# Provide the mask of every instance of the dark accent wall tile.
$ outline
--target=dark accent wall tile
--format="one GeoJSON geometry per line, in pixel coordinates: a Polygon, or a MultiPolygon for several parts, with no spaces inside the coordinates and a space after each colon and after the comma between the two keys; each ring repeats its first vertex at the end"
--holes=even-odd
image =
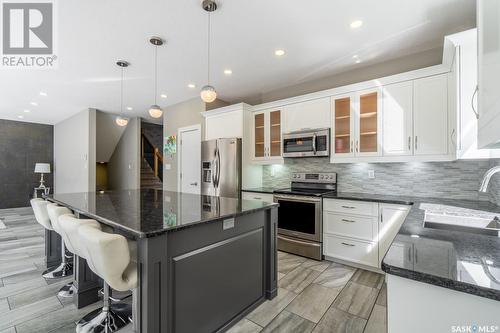
{"type": "MultiPolygon", "coordinates": [[[[34,187],[38,187],[40,176],[39,174],[34,174],[35,163],[39,162],[50,163],[53,170],[53,126],[5,120],[0,120],[0,209],[5,208],[21,207],[29,205],[29,200],[32,196],[34,187]]],[[[53,175],[44,175],[46,186],[53,188],[53,175]]]]}

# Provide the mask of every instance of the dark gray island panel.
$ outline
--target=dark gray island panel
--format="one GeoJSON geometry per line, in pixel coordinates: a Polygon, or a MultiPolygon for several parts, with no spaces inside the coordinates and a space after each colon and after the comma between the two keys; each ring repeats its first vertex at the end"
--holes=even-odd
{"type": "MultiPolygon", "coordinates": [[[[77,215],[94,219],[112,228],[115,232],[137,241],[138,283],[135,306],[137,327],[141,333],[169,333],[224,332],[267,299],[271,299],[277,296],[277,204],[231,198],[217,197],[153,190],[126,190],[100,193],[78,193],[55,195],[49,199],[73,210],[77,215]]],[[[90,274],[84,260],[77,260],[76,286],[86,288],[77,292],[77,299],[89,300],[88,293],[98,295],[94,290],[100,281],[90,274]]]]}

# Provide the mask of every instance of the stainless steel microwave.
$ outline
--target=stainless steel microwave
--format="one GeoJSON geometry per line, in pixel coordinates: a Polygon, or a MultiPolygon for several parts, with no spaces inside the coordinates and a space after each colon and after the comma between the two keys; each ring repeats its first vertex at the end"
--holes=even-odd
{"type": "Polygon", "coordinates": [[[330,128],[322,128],[324,129],[309,130],[287,133],[283,135],[283,157],[302,157],[329,156],[330,146],[330,128]]]}

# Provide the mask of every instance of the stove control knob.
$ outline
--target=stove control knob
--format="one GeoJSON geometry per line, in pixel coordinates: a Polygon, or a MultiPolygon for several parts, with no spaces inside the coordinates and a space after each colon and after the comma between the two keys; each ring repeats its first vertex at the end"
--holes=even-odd
{"type": "Polygon", "coordinates": [[[322,175],[320,175],[320,179],[324,179],[324,176],[322,175]]]}

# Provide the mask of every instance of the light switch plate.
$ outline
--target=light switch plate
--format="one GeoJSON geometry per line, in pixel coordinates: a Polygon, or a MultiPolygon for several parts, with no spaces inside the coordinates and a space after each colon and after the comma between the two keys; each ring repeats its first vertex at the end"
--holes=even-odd
{"type": "Polygon", "coordinates": [[[375,171],[373,170],[368,170],[368,178],[371,179],[375,179],[375,171]]]}

